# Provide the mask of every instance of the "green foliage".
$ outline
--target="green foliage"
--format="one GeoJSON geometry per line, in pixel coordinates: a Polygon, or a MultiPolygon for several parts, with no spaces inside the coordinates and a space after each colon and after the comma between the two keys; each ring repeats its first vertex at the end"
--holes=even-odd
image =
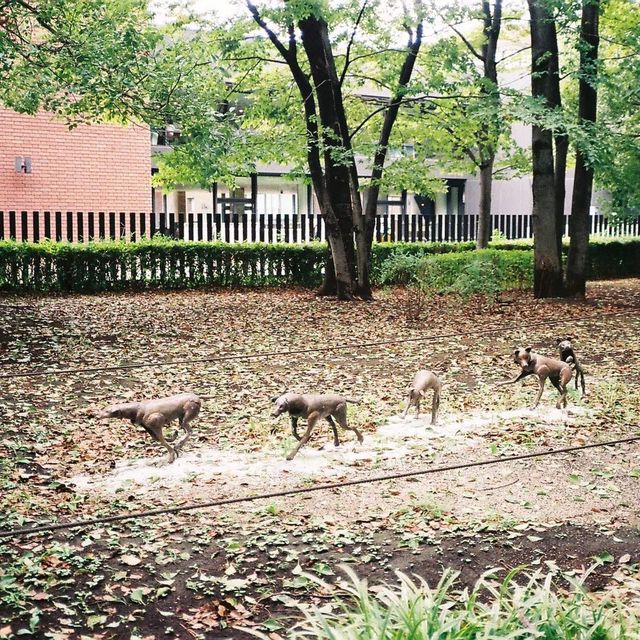
{"type": "MultiPolygon", "coordinates": [[[[349,579],[337,592],[327,585],[337,596],[337,613],[326,613],[317,609],[305,610],[305,621],[292,630],[290,637],[295,639],[312,638],[316,640],[425,640],[435,638],[465,640],[484,638],[508,638],[515,640],[534,638],[588,640],[640,639],[640,616],[636,607],[625,604],[623,593],[610,595],[607,600],[590,597],[581,581],[573,577],[552,572],[545,575],[540,571],[528,574],[513,570],[500,582],[493,571],[485,573],[471,589],[459,589],[456,582],[458,573],[446,570],[438,583],[432,586],[419,577],[411,578],[398,572],[399,585],[392,586],[386,584],[370,590],[366,581],[360,581],[352,570],[344,567],[349,579]],[[569,589],[559,587],[561,580],[569,584],[569,589]]],[[[310,576],[316,583],[321,580],[310,576]]]]}
{"type": "Polygon", "coordinates": [[[419,264],[423,261],[425,255],[467,251],[473,251],[476,245],[472,240],[467,242],[453,243],[438,242],[430,243],[410,243],[378,244],[373,246],[372,267],[372,273],[373,281],[380,284],[398,284],[407,285],[416,283],[419,264]]]}
{"type": "Polygon", "coordinates": [[[0,102],[14,110],[33,114],[42,108],[63,115],[71,122],[100,119],[124,121],[141,110],[148,101],[148,88],[153,69],[159,75],[154,54],[162,34],[151,26],[151,19],[145,0],[120,0],[109,2],[97,0],[40,0],[32,3],[14,2],[3,3],[0,36],[0,102]]]}
{"type": "Polygon", "coordinates": [[[612,220],[638,217],[640,213],[640,154],[637,146],[640,136],[640,86],[637,80],[640,75],[640,6],[633,0],[609,0],[604,3],[600,24],[601,32],[600,47],[598,128],[603,132],[598,136],[599,152],[594,158],[596,184],[609,192],[609,197],[603,198],[599,205],[610,215],[612,220]]]}
{"type": "MultiPolygon", "coordinates": [[[[220,242],[185,242],[158,237],[133,243],[119,242],[99,242],[83,245],[48,242],[38,243],[0,242],[0,291],[35,291],[94,292],[154,288],[174,289],[204,286],[259,286],[282,285],[317,286],[321,280],[327,252],[326,244],[228,244],[220,242]]],[[[513,241],[496,244],[491,250],[473,251],[474,242],[374,244],[372,250],[372,281],[377,284],[419,285],[425,292],[455,292],[464,296],[479,293],[491,295],[497,291],[531,286],[532,268],[531,241],[513,241]]],[[[615,241],[594,242],[590,245],[589,278],[598,279],[640,275],[640,240],[615,241]]]]}
{"type": "Polygon", "coordinates": [[[417,283],[423,288],[435,293],[456,293],[464,297],[476,294],[483,294],[490,297],[504,290],[532,287],[533,265],[533,257],[531,251],[500,251],[493,249],[479,251],[426,257],[418,264],[417,283]]]}

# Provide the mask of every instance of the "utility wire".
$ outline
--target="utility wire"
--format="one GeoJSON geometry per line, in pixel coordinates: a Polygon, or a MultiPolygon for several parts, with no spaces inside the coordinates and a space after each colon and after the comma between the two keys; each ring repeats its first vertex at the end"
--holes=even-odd
{"type": "MultiPolygon", "coordinates": [[[[344,350],[354,350],[387,345],[426,342],[431,342],[442,339],[476,335],[488,335],[508,331],[561,324],[572,322],[575,328],[576,321],[564,318],[558,318],[534,323],[530,323],[523,327],[515,327],[510,325],[478,330],[400,339],[394,339],[356,343],[349,343],[331,346],[327,345],[320,347],[279,351],[271,351],[248,353],[235,353],[218,356],[167,361],[85,368],[73,368],[54,370],[38,370],[1,375],[0,380],[15,378],[34,377],[53,375],[83,374],[171,366],[221,362],[233,360],[246,360],[260,358],[296,355],[312,353],[329,352],[344,350]]],[[[614,312],[597,316],[592,320],[599,322],[604,318],[613,318],[621,316],[638,315],[636,310],[629,312],[614,312]]],[[[588,323],[592,319],[577,320],[578,324],[582,322],[588,323]]]]}
{"type": "Polygon", "coordinates": [[[640,440],[640,435],[631,437],[586,445],[568,447],[512,456],[430,468],[401,473],[383,475],[347,481],[245,496],[237,498],[221,499],[188,505],[129,513],[70,522],[0,530],[0,538],[16,538],[31,534],[61,530],[75,529],[128,520],[137,520],[159,515],[172,514],[221,506],[296,495],[385,481],[490,465],[573,452],[634,442],[640,440]]]}

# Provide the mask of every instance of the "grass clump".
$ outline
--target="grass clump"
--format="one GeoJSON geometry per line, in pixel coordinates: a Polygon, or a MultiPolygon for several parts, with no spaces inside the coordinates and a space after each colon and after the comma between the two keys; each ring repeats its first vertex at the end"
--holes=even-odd
{"type": "Polygon", "coordinates": [[[292,629],[289,637],[294,639],[341,640],[424,640],[508,638],[512,640],[539,638],[547,640],[632,640],[640,638],[640,602],[625,604],[611,593],[607,598],[597,598],[586,591],[584,581],[554,572],[526,574],[515,569],[499,582],[494,571],[483,575],[471,589],[459,589],[456,573],[447,569],[437,584],[433,587],[420,577],[411,578],[398,572],[399,584],[370,588],[349,569],[344,568],[349,580],[336,591],[338,611],[330,614],[316,609],[306,612],[304,621],[292,629]]]}

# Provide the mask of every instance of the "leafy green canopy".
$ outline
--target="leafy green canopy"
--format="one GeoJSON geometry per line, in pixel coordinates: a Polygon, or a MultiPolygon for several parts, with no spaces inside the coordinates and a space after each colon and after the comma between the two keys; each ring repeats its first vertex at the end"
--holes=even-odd
{"type": "Polygon", "coordinates": [[[140,111],[148,101],[146,80],[156,71],[156,61],[153,54],[160,37],[159,33],[150,27],[150,15],[143,0],[117,0],[110,2],[91,0],[35,0],[31,3],[16,0],[2,3],[0,37],[0,102],[14,110],[32,114],[41,109],[65,115],[71,122],[98,119],[123,120],[140,111]]]}
{"type": "Polygon", "coordinates": [[[600,44],[601,84],[599,118],[604,134],[599,135],[602,151],[594,158],[597,184],[609,192],[610,200],[604,202],[606,210],[615,217],[638,217],[640,213],[640,5],[632,0],[607,0],[601,22],[601,39],[600,44]]]}
{"type": "MultiPolygon", "coordinates": [[[[307,170],[307,141],[303,104],[289,69],[267,38],[258,30],[248,14],[223,24],[203,24],[188,47],[210,52],[223,76],[228,91],[223,95],[225,108],[204,118],[195,110],[181,121],[184,134],[174,153],[160,156],[157,184],[168,187],[181,183],[208,185],[215,180],[233,181],[233,176],[244,175],[255,169],[256,162],[275,162],[292,167],[290,177],[303,178],[307,170]],[[225,147],[222,155],[215,152],[221,146],[225,147]]],[[[380,184],[383,192],[406,190],[433,195],[444,187],[434,176],[445,172],[476,171],[487,148],[502,147],[501,166],[521,168],[524,156],[510,138],[510,122],[496,106],[497,87],[487,87],[477,63],[433,7],[426,9],[417,3],[410,10],[419,13],[431,30],[419,54],[414,78],[401,92],[403,103],[389,143],[390,152],[380,184]]],[[[282,42],[289,43],[290,29],[295,33],[297,21],[310,14],[321,16],[327,23],[341,85],[354,155],[365,160],[359,169],[366,174],[377,148],[381,127],[391,96],[397,94],[399,70],[406,56],[406,30],[417,21],[413,15],[406,16],[402,2],[343,0],[339,2],[288,2],[259,7],[261,16],[282,42]]],[[[338,164],[348,164],[352,152],[332,143],[330,148],[320,148],[338,164]]],[[[297,56],[305,73],[310,73],[305,55],[297,56]]],[[[318,136],[321,141],[331,140],[331,136],[318,136]]]]}

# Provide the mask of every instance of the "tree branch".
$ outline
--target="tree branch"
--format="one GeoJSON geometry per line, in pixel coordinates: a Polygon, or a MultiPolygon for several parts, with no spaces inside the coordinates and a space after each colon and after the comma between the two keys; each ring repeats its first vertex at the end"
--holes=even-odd
{"type": "MultiPolygon", "coordinates": [[[[412,103],[419,103],[430,102],[438,100],[480,99],[482,100],[485,96],[461,95],[429,95],[413,97],[408,98],[403,96],[402,101],[403,104],[412,103]]],[[[355,136],[366,124],[370,120],[376,115],[393,107],[397,104],[390,100],[372,112],[362,121],[355,127],[349,137],[352,140],[355,136]]]]}
{"type": "Polygon", "coordinates": [[[361,21],[368,3],[368,0],[364,0],[358,15],[352,31],[346,51],[345,56],[345,61],[344,66],[339,78],[339,82],[340,86],[342,86],[347,70],[351,62],[350,59],[350,53],[351,49],[356,33],[361,21]]]}
{"type": "Polygon", "coordinates": [[[453,25],[449,24],[448,26],[458,35],[467,47],[470,52],[477,58],[484,63],[484,57],[479,53],[465,36],[453,25]]]}
{"type": "MultiPolygon", "coordinates": [[[[268,58],[255,55],[257,56],[248,56],[238,57],[224,58],[227,60],[236,62],[245,61],[256,60],[272,64],[286,64],[286,61],[273,58],[268,58]]],[[[206,66],[211,63],[208,61],[204,63],[200,63],[200,66],[206,66]]]]}
{"type": "MultiPolygon", "coordinates": [[[[391,134],[394,125],[407,87],[410,81],[422,41],[423,31],[423,21],[418,22],[415,33],[415,38],[408,24],[407,14],[405,12],[405,27],[409,35],[406,56],[400,71],[396,90],[390,103],[387,108],[372,165],[371,182],[364,213],[366,221],[371,221],[375,219],[378,196],[391,134]]],[[[416,0],[416,5],[421,5],[421,0],[416,0]]]]}
{"type": "Polygon", "coordinates": [[[272,29],[270,29],[260,14],[256,6],[250,0],[246,0],[246,4],[253,17],[255,22],[262,28],[278,51],[288,63],[292,53],[284,46],[272,29]]]}
{"type": "Polygon", "coordinates": [[[500,64],[506,60],[522,52],[530,49],[531,47],[532,46],[528,45],[517,50],[503,57],[496,61],[496,65],[500,64]]]}

